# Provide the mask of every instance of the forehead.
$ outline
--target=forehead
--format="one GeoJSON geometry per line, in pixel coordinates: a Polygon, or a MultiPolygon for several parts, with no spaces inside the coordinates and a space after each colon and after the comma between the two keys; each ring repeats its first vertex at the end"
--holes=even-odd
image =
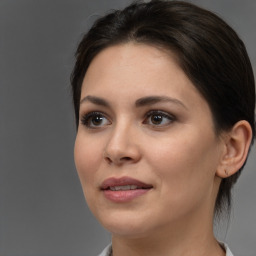
{"type": "Polygon", "coordinates": [[[178,85],[176,89],[181,91],[184,86],[191,87],[190,89],[195,90],[195,88],[177,63],[175,55],[163,49],[144,44],[131,43],[127,43],[109,47],[100,52],[92,61],[86,73],[82,86],[82,91],[96,91],[105,90],[110,86],[112,90],[117,89],[121,90],[143,87],[144,91],[155,89],[159,90],[168,84],[172,86],[178,85]]]}

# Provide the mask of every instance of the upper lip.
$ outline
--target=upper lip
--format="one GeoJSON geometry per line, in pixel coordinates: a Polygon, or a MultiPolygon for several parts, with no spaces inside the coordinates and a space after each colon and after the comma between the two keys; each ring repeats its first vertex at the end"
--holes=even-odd
{"type": "Polygon", "coordinates": [[[141,188],[147,189],[154,187],[150,184],[147,184],[143,182],[130,177],[124,177],[118,178],[112,177],[103,181],[100,187],[101,190],[105,190],[111,188],[109,187],[122,186],[131,185],[135,185],[141,188]]]}

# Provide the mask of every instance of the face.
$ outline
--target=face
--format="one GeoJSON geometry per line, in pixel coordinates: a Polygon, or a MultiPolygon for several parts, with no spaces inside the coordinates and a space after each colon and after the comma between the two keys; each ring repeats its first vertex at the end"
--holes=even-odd
{"type": "Polygon", "coordinates": [[[75,162],[86,200],[92,212],[103,225],[114,234],[126,236],[143,236],[149,233],[156,232],[165,227],[173,227],[178,223],[191,223],[196,219],[200,221],[208,214],[213,212],[214,203],[218,187],[216,172],[220,159],[221,143],[215,134],[211,112],[207,103],[176,63],[171,54],[151,46],[139,44],[128,43],[107,48],[98,54],[91,63],[83,81],[81,94],[80,119],[75,146],[75,162]]]}

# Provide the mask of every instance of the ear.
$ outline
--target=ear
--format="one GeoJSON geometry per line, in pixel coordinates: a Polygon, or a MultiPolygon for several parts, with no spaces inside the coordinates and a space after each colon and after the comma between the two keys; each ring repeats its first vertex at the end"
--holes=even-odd
{"type": "Polygon", "coordinates": [[[252,130],[250,125],[246,120],[242,120],[237,122],[230,131],[225,133],[224,137],[224,150],[221,158],[219,167],[216,173],[220,178],[226,178],[232,175],[238,171],[243,165],[247,157],[251,142],[252,136],[252,130]]]}

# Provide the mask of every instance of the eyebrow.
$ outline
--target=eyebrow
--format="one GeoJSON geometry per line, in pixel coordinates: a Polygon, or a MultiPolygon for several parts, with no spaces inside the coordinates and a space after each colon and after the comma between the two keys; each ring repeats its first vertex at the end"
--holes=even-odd
{"type": "MultiPolygon", "coordinates": [[[[188,109],[180,100],[173,98],[165,96],[148,96],[146,97],[141,98],[137,100],[136,99],[135,106],[137,107],[141,107],[151,105],[162,102],[168,102],[180,105],[181,106],[186,109],[188,109]]],[[[88,95],[81,100],[80,103],[81,104],[88,101],[94,104],[106,107],[110,107],[110,104],[104,99],[99,97],[88,95]]]]}
{"type": "Polygon", "coordinates": [[[110,107],[110,104],[105,100],[101,98],[95,96],[91,96],[89,95],[85,97],[80,101],[80,106],[83,103],[88,101],[94,104],[107,107],[110,107]]]}
{"type": "Polygon", "coordinates": [[[175,98],[173,98],[165,96],[148,96],[146,97],[141,98],[137,100],[136,99],[135,106],[137,107],[141,107],[149,105],[152,105],[161,102],[168,102],[180,105],[181,106],[186,109],[188,109],[181,101],[175,98]]]}

